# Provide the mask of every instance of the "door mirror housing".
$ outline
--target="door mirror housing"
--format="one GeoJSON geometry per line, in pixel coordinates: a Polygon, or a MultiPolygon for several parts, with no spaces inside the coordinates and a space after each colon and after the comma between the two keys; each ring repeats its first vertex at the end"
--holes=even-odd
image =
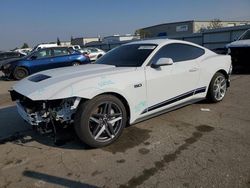
{"type": "Polygon", "coordinates": [[[157,60],[156,63],[152,64],[151,65],[152,68],[158,68],[162,66],[173,65],[173,60],[170,58],[161,58],[157,60]]]}

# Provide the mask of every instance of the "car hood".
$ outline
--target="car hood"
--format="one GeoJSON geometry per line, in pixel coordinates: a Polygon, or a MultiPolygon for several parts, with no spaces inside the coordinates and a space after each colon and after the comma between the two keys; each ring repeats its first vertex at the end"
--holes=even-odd
{"type": "Polygon", "coordinates": [[[227,48],[234,47],[250,47],[250,39],[246,40],[238,40],[231,43],[226,46],[227,48]]]}
{"type": "Polygon", "coordinates": [[[44,71],[34,74],[20,81],[11,88],[21,94],[33,100],[51,100],[70,97],[77,96],[77,92],[73,92],[72,88],[78,89],[76,88],[82,87],[87,88],[86,93],[90,88],[92,89],[101,84],[106,85],[111,82],[109,79],[114,75],[135,70],[135,67],[116,67],[111,65],[91,64],[86,64],[88,65],[83,65],[71,67],[61,68],[44,71]]]}
{"type": "Polygon", "coordinates": [[[0,61],[0,66],[1,68],[4,64],[5,65],[9,63],[13,63],[21,59],[22,58],[10,58],[12,59],[8,59],[0,61]]]}

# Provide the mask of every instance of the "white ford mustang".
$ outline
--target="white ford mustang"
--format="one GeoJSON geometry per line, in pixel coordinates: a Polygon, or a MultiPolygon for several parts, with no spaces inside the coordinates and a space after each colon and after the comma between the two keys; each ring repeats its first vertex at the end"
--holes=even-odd
{"type": "Polygon", "coordinates": [[[54,127],[60,127],[73,124],[78,137],[85,143],[93,147],[100,147],[108,145],[117,139],[121,134],[126,125],[135,123],[165,112],[206,98],[213,102],[218,102],[223,99],[229,85],[229,78],[232,69],[230,56],[224,55],[218,55],[208,49],[192,43],[181,41],[165,39],[156,39],[133,42],[123,45],[110,51],[95,63],[82,66],[54,69],[41,72],[30,76],[20,81],[12,88],[11,92],[12,100],[16,101],[19,114],[30,124],[37,127],[50,127],[51,123],[54,127]]]}

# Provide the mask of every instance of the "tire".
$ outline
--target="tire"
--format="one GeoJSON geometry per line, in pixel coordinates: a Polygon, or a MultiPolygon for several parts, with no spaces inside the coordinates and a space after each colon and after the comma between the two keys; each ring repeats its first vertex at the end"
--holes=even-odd
{"type": "Polygon", "coordinates": [[[13,76],[16,80],[20,80],[28,76],[29,74],[28,70],[26,68],[22,67],[16,67],[14,71],[13,76]]]}
{"type": "Polygon", "coordinates": [[[207,98],[210,102],[215,103],[222,101],[225,96],[227,89],[227,80],[224,74],[217,72],[213,77],[210,83],[207,95],[207,98]]]}
{"type": "Polygon", "coordinates": [[[72,66],[79,66],[81,64],[78,62],[74,62],[73,61],[72,66]]]}
{"type": "Polygon", "coordinates": [[[125,108],[123,104],[119,99],[114,96],[110,95],[101,95],[89,100],[84,102],[80,104],[78,109],[75,115],[74,122],[74,126],[76,133],[80,140],[89,146],[94,148],[103,147],[108,145],[114,142],[121,134],[127,122],[127,113],[125,108]]]}

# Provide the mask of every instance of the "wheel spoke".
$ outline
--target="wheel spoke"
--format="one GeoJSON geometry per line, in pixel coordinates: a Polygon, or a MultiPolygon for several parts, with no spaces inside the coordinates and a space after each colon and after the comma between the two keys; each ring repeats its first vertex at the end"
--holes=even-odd
{"type": "Polygon", "coordinates": [[[103,109],[103,114],[105,114],[109,115],[111,112],[111,103],[105,103],[104,110],[103,109]]]}
{"type": "Polygon", "coordinates": [[[98,124],[100,123],[100,121],[92,116],[91,118],[90,116],[90,120],[98,124]]]}
{"type": "Polygon", "coordinates": [[[224,83],[221,87],[221,89],[226,90],[226,83],[224,83]]]}
{"type": "Polygon", "coordinates": [[[113,117],[121,116],[123,114],[119,113],[112,113],[114,114],[111,114],[108,116],[112,118],[113,117]]]}
{"type": "Polygon", "coordinates": [[[218,100],[220,97],[220,92],[219,90],[216,94],[218,100]]]}
{"type": "Polygon", "coordinates": [[[96,136],[96,135],[102,126],[100,125],[102,124],[98,124],[94,130],[93,133],[94,136],[96,136]]]}
{"type": "Polygon", "coordinates": [[[108,121],[108,123],[113,124],[118,121],[122,119],[121,115],[120,117],[118,117],[114,119],[108,121]]]}
{"type": "MultiPolygon", "coordinates": [[[[112,138],[114,137],[114,133],[111,132],[111,130],[109,130],[109,126],[107,126],[109,125],[105,126],[105,130],[109,137],[112,138]]],[[[112,130],[114,129],[113,128],[111,124],[112,130]]],[[[113,132],[114,132],[115,131],[113,131],[113,132]]]]}
{"type": "Polygon", "coordinates": [[[107,124],[110,131],[113,136],[115,134],[114,129],[112,124],[109,123],[107,124]]]}
{"type": "Polygon", "coordinates": [[[105,126],[102,126],[99,132],[96,134],[95,139],[98,139],[100,135],[104,132],[105,128],[105,126]]]}

